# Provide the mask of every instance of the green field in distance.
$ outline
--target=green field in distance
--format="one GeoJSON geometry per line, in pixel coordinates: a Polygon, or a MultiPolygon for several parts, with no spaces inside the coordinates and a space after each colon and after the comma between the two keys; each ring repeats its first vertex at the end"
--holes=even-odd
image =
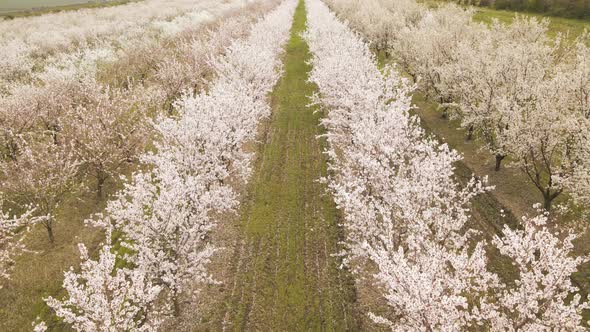
{"type": "Polygon", "coordinates": [[[84,4],[90,2],[94,3],[101,1],[78,0],[0,0],[0,13],[4,13],[15,12],[33,9],[34,8],[63,6],[79,4],[84,4]]]}

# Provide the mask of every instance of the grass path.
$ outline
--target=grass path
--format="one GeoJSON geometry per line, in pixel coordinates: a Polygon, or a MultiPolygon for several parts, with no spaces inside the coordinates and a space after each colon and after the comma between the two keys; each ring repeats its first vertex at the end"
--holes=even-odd
{"type": "Polygon", "coordinates": [[[234,252],[224,309],[216,326],[231,330],[279,330],[283,331],[320,330],[357,330],[354,306],[355,295],[352,278],[344,271],[339,269],[340,261],[330,255],[339,251],[338,213],[331,198],[325,195],[325,187],[316,180],[326,174],[326,161],[322,152],[324,143],[316,137],[322,132],[319,124],[320,114],[312,107],[308,107],[310,95],[316,90],[315,86],[307,82],[310,66],[305,63],[310,56],[307,45],[299,35],[305,30],[306,14],[302,0],[296,11],[290,39],[284,57],[284,75],[272,94],[273,114],[261,148],[258,162],[241,212],[240,223],[241,240],[234,252]]]}

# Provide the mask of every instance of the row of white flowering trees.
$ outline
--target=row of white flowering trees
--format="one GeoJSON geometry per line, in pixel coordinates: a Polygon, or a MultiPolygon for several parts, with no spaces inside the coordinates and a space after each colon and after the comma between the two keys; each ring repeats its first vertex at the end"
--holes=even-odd
{"type": "Polygon", "coordinates": [[[204,10],[210,16],[179,25],[176,34],[163,37],[148,33],[141,48],[129,47],[124,55],[113,59],[104,69],[100,69],[94,57],[78,61],[67,61],[44,71],[43,80],[37,78],[34,83],[13,84],[10,93],[0,97],[0,112],[2,131],[3,157],[0,161],[0,190],[3,194],[0,219],[0,283],[8,280],[15,263],[14,259],[26,250],[24,238],[35,224],[45,228],[52,242],[54,238],[53,231],[57,212],[67,199],[81,201],[85,187],[95,184],[97,196],[102,196],[105,180],[119,180],[121,173],[139,161],[139,157],[156,134],[150,118],[173,113],[167,101],[180,97],[182,90],[193,91],[202,86],[214,70],[210,57],[218,57],[225,53],[233,40],[245,37],[253,20],[277,5],[278,1],[262,1],[246,4],[242,0],[221,4],[214,2],[200,2],[195,10],[204,10]],[[117,70],[118,76],[134,77],[141,72],[142,80],[130,78],[124,87],[111,80],[100,80],[101,71],[117,70]]]}
{"type": "Polygon", "coordinates": [[[571,257],[573,233],[564,237],[549,231],[545,226],[546,215],[523,219],[523,230],[504,229],[502,238],[497,237],[490,243],[470,241],[475,232],[468,227],[470,199],[488,189],[483,182],[472,180],[462,188],[453,176],[453,162],[460,159],[457,153],[425,135],[416,118],[409,115],[410,93],[414,88],[389,65],[381,72],[368,45],[345,24],[341,23],[320,0],[307,0],[308,14],[308,31],[304,34],[313,55],[311,79],[320,89],[314,100],[328,112],[322,124],[326,127],[332,175],[326,179],[339,207],[344,212],[349,252],[353,257],[370,260],[378,269],[375,278],[391,311],[387,316],[370,315],[375,322],[388,325],[392,330],[452,331],[478,329],[505,331],[582,330],[582,310],[589,307],[570,282],[570,276],[587,257],[571,257]],[[486,247],[492,245],[512,259],[520,274],[516,282],[507,284],[487,269],[486,247]]]}
{"type": "MultiPolygon", "coordinates": [[[[276,5],[278,1],[245,2],[241,0],[224,3],[213,1],[190,2],[180,0],[168,3],[163,11],[161,2],[154,0],[115,9],[104,8],[30,18],[2,22],[0,46],[8,57],[18,56],[30,59],[23,66],[31,71],[28,76],[8,75],[12,80],[0,88],[0,123],[1,131],[0,190],[5,197],[1,209],[18,215],[4,217],[0,250],[3,257],[2,271],[14,268],[14,259],[24,248],[23,238],[34,223],[42,224],[53,242],[55,215],[67,199],[80,200],[88,186],[95,186],[98,199],[103,195],[104,182],[118,180],[120,174],[135,164],[154,134],[148,121],[152,116],[170,113],[170,100],[179,97],[182,90],[199,88],[212,71],[208,57],[222,54],[233,38],[244,37],[252,20],[261,13],[276,5]],[[27,44],[27,50],[10,48],[16,43],[27,44]],[[16,226],[16,220],[25,220],[27,227],[16,226]],[[131,18],[135,19],[124,24],[119,21],[131,18]],[[100,22],[100,29],[92,28],[100,22]]],[[[6,66],[17,66],[18,62],[3,58],[6,66]]]]}
{"type": "Polygon", "coordinates": [[[444,111],[461,119],[461,124],[468,132],[468,136],[479,138],[495,159],[497,171],[505,157],[510,157],[514,165],[521,169],[543,195],[545,208],[549,210],[554,200],[566,189],[581,203],[588,203],[590,161],[587,157],[590,149],[590,52],[587,33],[572,41],[565,36],[559,36],[554,40],[547,37],[548,21],[519,16],[510,24],[493,23],[490,27],[473,21],[473,11],[454,5],[443,5],[437,8],[429,8],[412,0],[389,1],[381,0],[329,0],[330,4],[380,49],[390,54],[415,80],[423,91],[440,103],[444,111]]]}
{"type": "Polygon", "coordinates": [[[217,10],[212,1],[170,0],[146,0],[112,7],[85,9],[52,13],[44,15],[0,21],[0,52],[4,55],[0,60],[0,90],[4,91],[4,84],[34,80],[34,74],[44,67],[55,63],[63,54],[84,53],[92,49],[104,49],[103,55],[116,55],[120,52],[114,48],[118,45],[121,53],[131,46],[149,42],[156,36],[172,35],[217,15],[217,10]]]}
{"type": "MultiPolygon", "coordinates": [[[[0,190],[7,198],[20,204],[38,206],[34,214],[45,217],[44,225],[52,242],[54,216],[67,195],[77,195],[88,186],[94,187],[98,198],[102,198],[105,182],[116,180],[121,173],[135,163],[150,140],[149,119],[159,114],[171,112],[170,101],[180,96],[181,89],[195,89],[212,70],[206,56],[222,53],[231,38],[242,36],[244,28],[258,11],[270,6],[275,2],[269,1],[248,5],[242,0],[226,2],[204,1],[189,7],[187,3],[180,0],[162,13],[167,17],[176,12],[179,16],[169,22],[152,21],[148,24],[139,18],[125,33],[120,33],[116,23],[128,12],[138,8],[121,7],[119,12],[104,13],[100,10],[83,13],[96,19],[106,15],[110,21],[101,27],[99,36],[92,28],[93,20],[88,21],[89,26],[73,26],[71,15],[57,15],[52,18],[59,23],[55,33],[65,38],[71,29],[80,29],[94,34],[81,41],[73,41],[34,61],[25,63],[26,68],[33,70],[27,78],[11,76],[14,80],[0,87],[0,190]],[[218,27],[220,17],[233,17],[218,27]],[[217,33],[212,34],[205,32],[212,26],[217,33]],[[165,33],[163,24],[174,32],[165,33]],[[237,16],[237,10],[245,10],[245,14],[237,16]],[[183,20],[188,14],[191,20],[187,22],[183,20]],[[186,8],[180,12],[176,6],[186,8]]],[[[31,18],[32,22],[27,19],[0,23],[2,29],[7,25],[31,29],[38,18],[31,18]]],[[[36,48],[36,42],[19,35],[0,42],[6,45],[25,41],[36,48]]],[[[142,15],[155,15],[162,4],[157,1],[148,1],[144,6],[150,5],[142,15]]]]}
{"type": "Polygon", "coordinates": [[[215,74],[206,92],[186,94],[175,103],[175,115],[158,117],[156,128],[159,137],[155,152],[143,155],[142,160],[149,170],[135,173],[130,181],[114,200],[110,201],[106,211],[90,222],[107,230],[107,242],[101,250],[97,261],[91,260],[82,245],[82,272],[67,271],[64,286],[69,295],[63,301],[49,297],[46,302],[56,313],[77,330],[86,331],[155,330],[170,317],[178,317],[195,296],[196,284],[213,281],[207,272],[206,265],[215,250],[207,235],[223,213],[234,210],[238,203],[237,194],[232,184],[247,181],[253,155],[243,150],[244,143],[255,139],[257,125],[260,119],[271,114],[267,95],[280,77],[281,67],[279,56],[288,38],[296,1],[287,0],[252,26],[249,37],[232,42],[224,56],[211,59],[215,74]],[[111,245],[113,232],[120,234],[115,242],[122,247],[117,250],[111,245]]]}
{"type": "MultiPolygon", "coordinates": [[[[10,272],[14,269],[15,259],[17,257],[27,250],[24,241],[28,232],[34,224],[40,220],[32,216],[34,209],[25,209],[25,212],[19,215],[12,214],[10,210],[6,208],[3,201],[0,200],[0,207],[9,210],[0,212],[0,282],[6,280],[10,280],[10,272]]],[[[0,283],[0,289],[3,287],[0,283]]]]}
{"type": "MultiPolygon", "coordinates": [[[[72,25],[71,15],[54,15],[58,28],[56,34],[66,38],[70,29],[80,29],[90,34],[82,41],[69,41],[66,46],[56,47],[50,54],[38,55],[39,61],[28,62],[25,67],[33,70],[26,79],[13,76],[14,80],[2,85],[0,95],[0,190],[9,201],[35,206],[35,216],[43,217],[43,223],[52,242],[56,212],[67,197],[79,197],[89,187],[93,187],[99,200],[103,197],[103,189],[107,181],[116,181],[121,173],[135,165],[151,139],[150,118],[172,112],[171,101],[179,97],[183,89],[197,89],[213,71],[206,57],[223,53],[231,39],[242,36],[250,22],[257,14],[275,5],[278,1],[263,1],[251,4],[241,0],[225,2],[205,1],[189,6],[185,1],[179,0],[162,12],[171,21],[159,21],[158,8],[163,4],[157,1],[148,1],[143,6],[149,6],[134,25],[120,34],[116,20],[124,20],[126,12],[139,8],[122,7],[117,16],[97,10],[79,14],[97,17],[86,25],[72,25]],[[109,19],[100,34],[91,27],[103,15],[109,19]],[[142,16],[148,16],[153,19],[147,24],[142,16]],[[168,17],[175,12],[179,17],[168,17]],[[220,18],[228,18],[220,24],[220,18]]],[[[7,25],[31,29],[38,18],[1,22],[0,31],[7,25]]],[[[36,41],[20,35],[0,41],[6,47],[17,40],[29,43],[36,50],[36,41]]],[[[7,50],[8,54],[27,56],[22,50],[7,50]]],[[[44,43],[62,42],[52,37],[44,43]]]]}

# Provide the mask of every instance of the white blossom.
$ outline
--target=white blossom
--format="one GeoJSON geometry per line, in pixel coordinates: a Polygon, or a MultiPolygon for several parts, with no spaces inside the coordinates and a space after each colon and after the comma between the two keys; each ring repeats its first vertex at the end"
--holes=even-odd
{"type": "MultiPolygon", "coordinates": [[[[24,241],[28,232],[35,222],[39,222],[38,218],[33,217],[34,209],[29,209],[20,215],[11,214],[11,211],[0,213],[0,280],[10,280],[10,274],[14,268],[15,258],[27,250],[24,241]]],[[[0,199],[0,207],[5,208],[5,202],[0,199]]],[[[0,288],[2,288],[1,283],[0,288]]]]}

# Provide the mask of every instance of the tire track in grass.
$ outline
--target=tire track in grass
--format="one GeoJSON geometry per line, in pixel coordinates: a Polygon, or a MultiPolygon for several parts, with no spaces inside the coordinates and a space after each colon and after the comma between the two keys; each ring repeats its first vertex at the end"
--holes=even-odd
{"type": "Polygon", "coordinates": [[[318,122],[322,115],[313,107],[309,107],[309,97],[317,88],[307,81],[310,67],[306,62],[310,57],[308,47],[299,34],[305,30],[306,12],[302,0],[296,11],[290,39],[283,58],[285,72],[272,94],[273,113],[264,145],[260,149],[260,155],[240,217],[240,230],[245,242],[234,256],[241,261],[231,277],[233,288],[227,296],[223,313],[219,317],[219,326],[227,330],[358,330],[355,308],[355,297],[354,284],[348,272],[339,269],[340,259],[330,256],[339,251],[340,231],[338,227],[338,213],[332,199],[325,194],[326,187],[316,180],[327,174],[327,164],[322,151],[325,143],[316,137],[323,132],[318,122]]]}

